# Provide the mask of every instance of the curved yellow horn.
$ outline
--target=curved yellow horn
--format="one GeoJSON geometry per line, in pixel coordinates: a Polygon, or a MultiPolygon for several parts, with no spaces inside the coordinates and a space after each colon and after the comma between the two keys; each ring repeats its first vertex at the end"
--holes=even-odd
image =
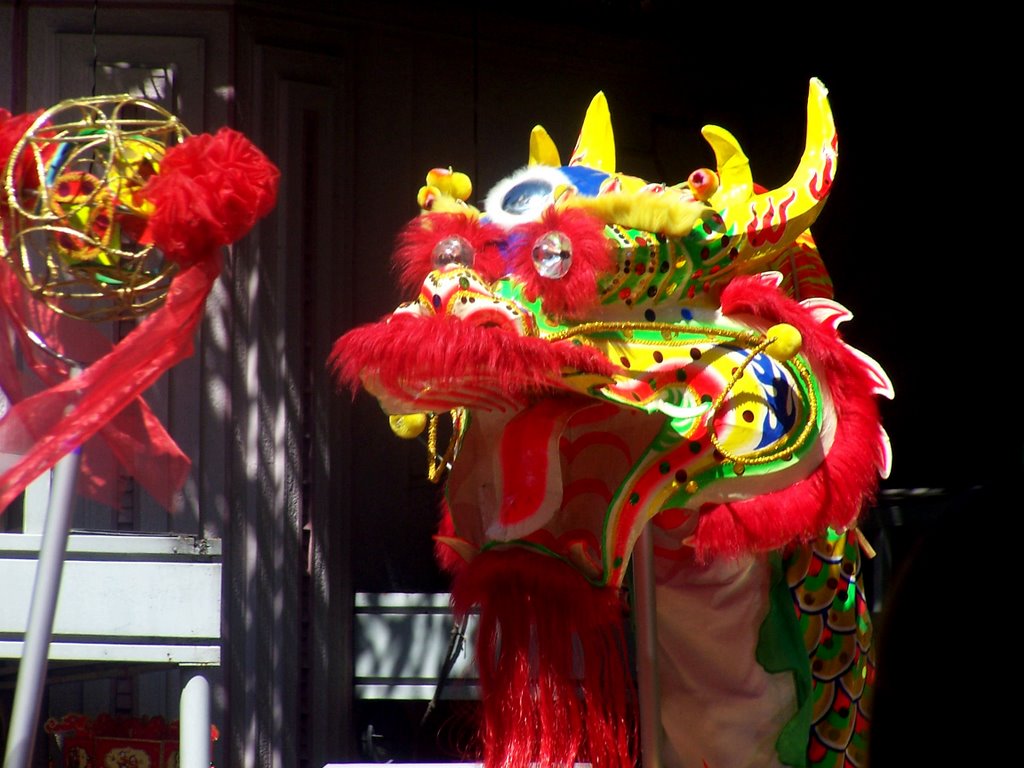
{"type": "Polygon", "coordinates": [[[827,98],[827,88],[815,77],[810,82],[807,111],[807,131],[804,151],[797,169],[789,181],[776,189],[758,194],[753,194],[748,161],[734,138],[726,131],[713,127],[705,128],[704,134],[714,150],[718,161],[721,186],[711,201],[738,238],[732,242],[738,253],[734,262],[740,269],[752,267],[789,245],[814,222],[825,202],[835,173],[837,162],[837,139],[833,117],[827,98]]]}
{"type": "Polygon", "coordinates": [[[560,157],[556,146],[550,136],[542,126],[536,125],[531,132],[529,148],[529,166],[540,165],[554,167],[561,166],[560,157]]]}
{"type": "Polygon", "coordinates": [[[718,210],[727,209],[738,203],[746,202],[753,194],[753,182],[749,161],[733,135],[725,129],[712,125],[702,128],[702,134],[712,148],[716,157],[717,169],[719,177],[719,188],[709,201],[712,206],[718,210]]]}
{"type": "Polygon", "coordinates": [[[610,174],[615,172],[615,154],[614,139],[607,99],[603,92],[598,92],[592,100],[586,113],[576,146],[567,165],[581,165],[603,171],[610,174]]]}

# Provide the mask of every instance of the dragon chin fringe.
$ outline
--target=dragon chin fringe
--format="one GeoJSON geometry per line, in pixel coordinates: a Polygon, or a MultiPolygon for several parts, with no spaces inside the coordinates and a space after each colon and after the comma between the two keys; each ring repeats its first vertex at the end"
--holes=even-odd
{"type": "Polygon", "coordinates": [[[597,768],[620,768],[637,764],[636,701],[625,636],[623,605],[617,590],[592,586],[582,575],[558,559],[519,549],[484,551],[457,574],[452,591],[453,608],[459,617],[479,608],[476,656],[484,698],[482,704],[483,761],[486,768],[527,768],[531,765],[560,767],[588,761],[597,768]]]}

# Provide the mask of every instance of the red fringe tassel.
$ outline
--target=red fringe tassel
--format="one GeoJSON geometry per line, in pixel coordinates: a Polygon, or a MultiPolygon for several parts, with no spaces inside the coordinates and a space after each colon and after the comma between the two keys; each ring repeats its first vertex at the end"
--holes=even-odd
{"type": "Polygon", "coordinates": [[[573,568],[554,558],[519,549],[482,552],[457,575],[451,596],[456,614],[462,616],[480,607],[476,654],[482,692],[482,723],[483,761],[486,768],[562,767],[588,761],[598,768],[619,768],[637,764],[636,696],[629,670],[622,601],[616,591],[592,586],[573,568]]]}

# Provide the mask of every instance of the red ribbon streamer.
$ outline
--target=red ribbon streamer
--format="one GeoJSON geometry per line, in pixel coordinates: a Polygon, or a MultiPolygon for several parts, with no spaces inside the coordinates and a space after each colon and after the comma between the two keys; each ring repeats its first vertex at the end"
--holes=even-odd
{"type": "Polygon", "coordinates": [[[192,354],[194,329],[202,315],[203,304],[219,273],[220,259],[215,257],[212,261],[199,261],[175,277],[163,307],[148,317],[118,345],[75,378],[65,380],[16,404],[0,423],[0,451],[24,455],[0,477],[0,509],[6,508],[31,481],[54,465],[65,454],[76,449],[101,430],[116,459],[167,509],[188,473],[189,462],[140,397],[166,370],[192,354]]]}

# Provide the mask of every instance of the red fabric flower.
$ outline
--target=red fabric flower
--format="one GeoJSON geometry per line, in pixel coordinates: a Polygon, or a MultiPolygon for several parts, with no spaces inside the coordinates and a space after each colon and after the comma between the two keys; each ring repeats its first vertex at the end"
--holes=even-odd
{"type": "Polygon", "coordinates": [[[214,135],[205,134],[188,138],[181,144],[168,150],[161,164],[160,173],[148,182],[142,194],[156,206],[150,221],[150,230],[155,243],[167,257],[183,265],[207,258],[217,248],[234,242],[246,234],[258,220],[269,212],[275,204],[279,170],[243,134],[228,128],[223,128],[214,135]]]}

